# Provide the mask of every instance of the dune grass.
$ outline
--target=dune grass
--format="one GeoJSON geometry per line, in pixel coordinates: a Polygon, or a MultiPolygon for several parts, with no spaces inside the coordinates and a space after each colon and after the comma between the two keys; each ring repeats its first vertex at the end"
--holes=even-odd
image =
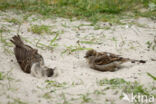
{"type": "Polygon", "coordinates": [[[20,10],[31,12],[31,13],[36,12],[42,15],[49,17],[58,17],[56,16],[68,18],[76,17],[79,19],[84,19],[94,22],[92,23],[96,23],[98,21],[106,21],[114,23],[120,23],[120,19],[121,19],[126,16],[131,16],[136,17],[141,16],[145,17],[149,17],[153,19],[156,19],[156,1],[154,0],[6,0],[1,0],[0,3],[0,10],[12,9],[14,8],[20,10]],[[143,9],[145,9],[144,11],[140,11],[143,9]],[[129,15],[132,13],[133,13],[133,15],[129,15]]]}

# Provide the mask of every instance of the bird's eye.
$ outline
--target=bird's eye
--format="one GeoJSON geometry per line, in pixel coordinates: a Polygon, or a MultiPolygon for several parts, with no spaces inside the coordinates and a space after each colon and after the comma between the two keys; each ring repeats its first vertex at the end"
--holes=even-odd
{"type": "Polygon", "coordinates": [[[87,55],[90,56],[92,56],[92,54],[87,55]]]}

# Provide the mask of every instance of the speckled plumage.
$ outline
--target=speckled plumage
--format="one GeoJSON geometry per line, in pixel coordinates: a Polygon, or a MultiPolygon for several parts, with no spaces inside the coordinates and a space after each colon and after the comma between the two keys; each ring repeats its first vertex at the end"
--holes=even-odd
{"type": "MultiPolygon", "coordinates": [[[[17,36],[12,37],[12,40],[9,40],[15,45],[14,52],[15,56],[22,70],[26,73],[33,73],[35,72],[31,72],[36,70],[40,73],[42,73],[47,71],[50,73],[47,73],[47,76],[52,76],[53,74],[53,69],[45,67],[44,65],[44,61],[42,56],[38,53],[38,50],[34,49],[31,47],[25,44],[24,44],[19,35],[15,35],[17,36]],[[33,68],[32,70],[32,66],[34,66],[33,68]]],[[[35,75],[33,76],[38,76],[36,75],[35,75]]]]}
{"type": "Polygon", "coordinates": [[[127,62],[127,61],[131,61],[133,63],[137,62],[144,63],[146,62],[143,60],[133,60],[128,58],[124,58],[119,55],[117,55],[112,53],[106,52],[98,52],[92,49],[92,50],[87,51],[85,57],[88,61],[90,67],[97,70],[102,71],[115,71],[116,68],[120,67],[121,64],[127,62]]]}

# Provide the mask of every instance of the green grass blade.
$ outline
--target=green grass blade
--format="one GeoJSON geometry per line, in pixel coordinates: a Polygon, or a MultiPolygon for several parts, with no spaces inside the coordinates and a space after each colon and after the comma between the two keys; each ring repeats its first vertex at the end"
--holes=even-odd
{"type": "Polygon", "coordinates": [[[156,80],[156,77],[151,74],[147,72],[148,77],[149,76],[154,80],[156,80]]]}
{"type": "Polygon", "coordinates": [[[58,32],[55,37],[50,41],[50,46],[56,41],[58,36],[59,36],[58,32]]]}

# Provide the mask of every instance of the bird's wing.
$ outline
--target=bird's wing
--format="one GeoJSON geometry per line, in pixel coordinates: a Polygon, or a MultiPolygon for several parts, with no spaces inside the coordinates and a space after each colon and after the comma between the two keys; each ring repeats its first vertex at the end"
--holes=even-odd
{"type": "Polygon", "coordinates": [[[15,47],[14,52],[15,50],[15,55],[17,59],[17,61],[21,62],[22,61],[26,59],[28,60],[32,58],[30,57],[33,57],[36,53],[37,55],[37,50],[36,50],[29,46],[25,45],[22,47],[15,47]]]}
{"type": "Polygon", "coordinates": [[[99,56],[104,56],[117,57],[121,57],[121,55],[114,54],[109,52],[100,52],[96,55],[99,56]]]}
{"type": "Polygon", "coordinates": [[[24,43],[19,35],[15,35],[15,37],[14,35],[10,41],[15,45],[14,51],[15,55],[15,56],[21,68],[24,72],[28,72],[29,74],[30,70],[30,69],[33,63],[36,62],[42,62],[43,65],[44,63],[43,58],[39,53],[38,55],[38,51],[29,46],[24,44],[24,43]]]}
{"type": "Polygon", "coordinates": [[[23,71],[29,73],[30,72],[31,64],[32,66],[32,61],[36,60],[35,59],[35,57],[38,53],[36,49],[34,49],[31,47],[27,45],[22,46],[24,47],[15,47],[15,50],[14,48],[16,58],[21,67],[23,71]]]}
{"type": "Polygon", "coordinates": [[[121,61],[123,58],[118,55],[112,54],[113,53],[104,52],[102,53],[98,53],[100,54],[96,57],[94,63],[95,61],[95,64],[99,65],[103,65],[111,63],[117,61],[121,61]]]}

